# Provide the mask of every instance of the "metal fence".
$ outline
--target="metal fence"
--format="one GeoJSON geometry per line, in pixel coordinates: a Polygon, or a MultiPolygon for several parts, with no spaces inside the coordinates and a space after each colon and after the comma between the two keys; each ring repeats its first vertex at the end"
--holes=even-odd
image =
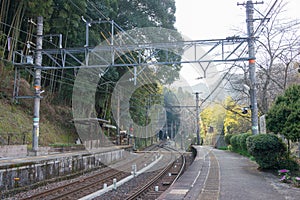
{"type": "Polygon", "coordinates": [[[22,133],[0,133],[0,145],[16,145],[27,144],[28,136],[28,132],[24,132],[22,133]]]}

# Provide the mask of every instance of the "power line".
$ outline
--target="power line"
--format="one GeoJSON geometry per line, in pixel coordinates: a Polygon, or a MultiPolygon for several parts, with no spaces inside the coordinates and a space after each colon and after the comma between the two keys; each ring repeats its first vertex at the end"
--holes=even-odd
{"type": "MultiPolygon", "coordinates": [[[[274,8],[278,1],[279,0],[276,0],[272,5],[270,9],[269,9],[267,13],[264,17],[262,21],[261,19],[261,22],[254,32],[253,35],[256,35],[258,31],[259,31],[261,26],[267,21],[269,15],[274,8]]],[[[226,76],[229,74],[230,70],[223,76],[223,78],[221,80],[217,85],[212,91],[210,95],[207,95],[209,96],[205,98],[204,102],[208,99],[209,99],[213,92],[214,93],[217,89],[222,83],[226,76]]],[[[239,55],[240,56],[245,53],[247,47],[245,47],[239,55]]],[[[231,79],[227,79],[227,82],[231,81],[229,80],[231,79]]],[[[235,65],[236,61],[235,63],[232,64],[235,65]]],[[[261,30],[262,32],[262,29],[261,30]]]]}
{"type": "MultiPolygon", "coordinates": [[[[103,17],[105,18],[103,19],[110,20],[109,17],[106,16],[96,7],[94,2],[90,2],[89,0],[87,2],[91,4],[94,9],[103,17]]],[[[130,38],[130,41],[131,39],[134,43],[135,41],[132,37],[127,34],[126,35],[125,31],[113,21],[113,24],[111,25],[115,25],[121,32],[123,34],[125,33],[125,35],[130,38]]],[[[133,60],[134,59],[136,63],[137,61],[136,59],[135,56],[132,56],[133,60]]],[[[129,67],[127,67],[129,71],[133,74],[134,74],[129,67]]],[[[144,77],[148,79],[149,82],[149,78],[149,77],[146,76],[144,77]]],[[[132,55],[131,50],[130,52],[128,48],[128,53],[129,51],[131,55],[132,55]]],[[[127,57],[126,53],[123,53],[123,55],[125,55],[127,57]]],[[[126,63],[122,60],[122,61],[124,64],[126,63]]],[[[121,58],[121,56],[118,57],[121,58]]],[[[131,64],[130,60],[129,61],[131,64]]],[[[144,73],[143,71],[142,73],[144,73]]],[[[154,92],[153,90],[152,92],[154,92]]],[[[112,35],[111,36],[112,38],[112,35]]]]}
{"type": "Polygon", "coordinates": [[[72,1],[74,0],[69,0],[74,7],[80,11],[81,11],[81,13],[88,17],[91,21],[93,19],[85,12],[87,11],[85,11],[76,4],[72,1]]]}
{"type": "MultiPolygon", "coordinates": [[[[103,18],[109,21],[109,18],[107,17],[96,7],[94,2],[87,1],[102,17],[105,17],[103,18]]],[[[124,33],[124,30],[113,21],[112,22],[112,26],[114,26],[114,25],[118,27],[119,30],[123,33],[124,33]]],[[[82,11],[84,11],[78,7],[72,0],[70,0],[74,6],[82,11]]],[[[120,54],[119,57],[125,65],[125,61],[121,59],[121,58],[120,54]]],[[[128,58],[126,54],[127,53],[123,53],[124,56],[128,58]]],[[[130,72],[133,73],[130,69],[131,68],[127,67],[130,72]]],[[[130,37],[130,39],[134,41],[134,39],[130,37]]],[[[133,59],[136,59],[134,58],[136,57],[132,56],[133,59]]],[[[104,35],[104,39],[106,39],[105,37],[104,35]]],[[[131,51],[127,51],[130,52],[131,54],[131,51]]],[[[111,37],[113,37],[112,34],[111,37]]],[[[147,75],[146,78],[148,78],[147,75]]],[[[154,92],[154,91],[155,90],[151,91],[154,92]]],[[[92,20],[90,17],[89,18],[92,20]]],[[[150,92],[149,90],[148,92],[150,92]]]]}
{"type": "Polygon", "coordinates": [[[110,20],[109,17],[106,16],[102,13],[104,12],[102,12],[96,7],[94,2],[90,2],[91,1],[87,0],[88,3],[90,3],[91,6],[101,15],[104,19],[109,21],[110,20]]]}
{"type": "MultiPolygon", "coordinates": [[[[127,51],[131,52],[128,46],[125,47],[128,49],[125,49],[125,48],[120,51],[120,54],[124,54],[123,55],[127,56],[125,52],[127,51]]],[[[130,69],[128,66],[129,65],[132,64],[132,61],[129,59],[126,60],[129,61],[129,64],[128,65],[125,62],[125,61],[121,59],[121,63],[122,61],[125,67],[126,65],[130,72],[130,69]]],[[[146,79],[149,79],[149,77],[145,76],[147,77],[142,78],[142,83],[147,83],[146,79]]],[[[215,90],[212,91],[209,96],[210,96],[216,91],[217,87],[216,86],[215,90]]],[[[135,57],[136,56],[132,56],[133,61],[137,61],[135,57]]],[[[101,17],[102,16],[106,17],[100,10],[101,17]]],[[[152,63],[144,63],[145,65],[149,64],[148,65],[152,63]]],[[[154,92],[149,90],[148,90],[149,93],[154,92]]],[[[220,80],[218,87],[219,85],[220,87],[221,82],[220,80]]],[[[74,2],[71,0],[70,0],[72,3],[74,5],[74,2]]],[[[80,9],[76,4],[75,5],[78,8],[76,9],[80,9]]],[[[120,59],[121,57],[122,56],[118,55],[119,57],[120,59]]],[[[114,33],[111,33],[111,37],[113,34],[114,33]]],[[[91,4],[91,3],[89,0],[88,2],[91,4]]],[[[95,5],[91,5],[94,7],[95,7],[95,5]]],[[[92,71],[88,73],[93,73],[92,71]]],[[[144,74],[143,70],[142,73],[144,74]]],[[[244,52],[245,51],[241,52],[244,53],[244,52]]],[[[108,19],[107,17],[106,19],[108,19]]],[[[118,54],[118,52],[116,53],[118,54]]]]}

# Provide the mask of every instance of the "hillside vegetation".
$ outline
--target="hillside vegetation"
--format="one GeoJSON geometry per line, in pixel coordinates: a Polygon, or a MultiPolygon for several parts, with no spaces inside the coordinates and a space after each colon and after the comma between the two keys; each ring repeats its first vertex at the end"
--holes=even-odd
{"type": "MultiPolygon", "coordinates": [[[[24,108],[22,104],[17,105],[11,103],[6,100],[0,99],[0,144],[8,144],[8,138],[10,135],[10,144],[22,144],[25,138],[26,144],[31,144],[32,118],[32,111],[27,108],[24,108]]],[[[53,120],[49,119],[58,115],[58,112],[64,112],[65,108],[58,108],[60,111],[53,113],[41,112],[40,131],[39,144],[43,146],[54,143],[73,143],[75,135],[74,132],[69,124],[59,123],[53,120]]]]}
{"type": "MultiPolygon", "coordinates": [[[[8,76],[2,79],[2,86],[0,90],[0,145],[11,143],[12,144],[31,144],[32,133],[33,104],[33,99],[22,99],[17,102],[12,103],[12,92],[13,88],[12,84],[6,84],[12,82],[12,76],[8,76]]],[[[71,109],[66,106],[59,106],[47,103],[46,99],[41,101],[41,113],[39,145],[46,146],[55,143],[73,143],[76,137],[75,130],[70,122],[71,118],[71,109]]],[[[21,80],[20,95],[30,95],[31,91],[30,85],[23,79],[21,80]]]]}
{"type": "MultiPolygon", "coordinates": [[[[110,23],[93,23],[89,30],[89,46],[96,46],[104,42],[114,34],[120,34],[128,30],[145,27],[159,27],[173,30],[174,36],[167,38],[171,40],[177,39],[181,40],[180,34],[176,32],[174,25],[175,21],[175,0],[156,1],[98,0],[89,1],[85,0],[74,0],[70,1],[52,0],[39,1],[33,0],[20,1],[11,0],[1,2],[0,25],[0,124],[0,145],[8,142],[8,135],[12,136],[10,143],[23,143],[23,134],[25,134],[26,143],[31,143],[31,138],[33,111],[33,99],[20,99],[18,103],[12,102],[14,71],[13,61],[22,62],[13,56],[15,51],[22,52],[22,56],[34,56],[36,51],[36,40],[37,28],[35,24],[38,16],[43,16],[43,49],[64,48],[82,48],[86,42],[86,25],[85,21],[102,20],[107,22],[113,19],[110,23]],[[55,36],[61,34],[62,40],[55,36]]],[[[54,70],[42,70],[41,89],[45,91],[42,95],[40,117],[40,132],[39,145],[47,145],[53,143],[73,143],[78,136],[74,127],[70,122],[72,115],[71,111],[73,88],[78,69],[59,69],[60,65],[44,57],[42,61],[42,66],[58,67],[54,70]]],[[[117,123],[113,120],[110,102],[113,90],[119,79],[126,73],[131,71],[133,67],[126,66],[115,68],[109,68],[100,78],[96,93],[95,108],[98,118],[109,120],[113,125],[117,123]]],[[[132,119],[137,119],[137,124],[147,124],[147,118],[143,109],[147,103],[145,97],[162,91],[160,84],[147,84],[137,91],[131,101],[132,105],[142,105],[131,110],[132,119]]],[[[141,75],[139,80],[144,82],[145,78],[163,82],[169,84],[178,77],[181,66],[176,64],[165,68],[159,68],[147,71],[147,75],[141,75]]],[[[19,66],[21,79],[19,96],[33,96],[34,68],[19,66]]],[[[115,56],[115,63],[128,63],[137,59],[137,52],[130,52],[130,59],[126,60],[125,57],[115,56]]],[[[78,63],[71,59],[66,59],[66,65],[75,67],[78,63]]],[[[159,61],[164,53],[160,51],[161,55],[153,55],[159,61]]],[[[84,61],[85,52],[76,58],[84,61]]],[[[85,98],[81,98],[82,103],[89,103],[85,98]]],[[[180,60],[179,56],[170,54],[170,56],[180,60]]],[[[84,96],[87,91],[83,90],[79,96],[84,96]]],[[[146,42],[150,43],[153,38],[149,37],[146,42]]]]}

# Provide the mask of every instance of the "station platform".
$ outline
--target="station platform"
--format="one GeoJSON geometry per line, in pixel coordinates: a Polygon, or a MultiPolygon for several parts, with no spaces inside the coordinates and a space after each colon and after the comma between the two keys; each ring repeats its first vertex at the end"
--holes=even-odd
{"type": "Polygon", "coordinates": [[[195,200],[254,200],[263,200],[267,199],[278,200],[296,200],[300,199],[300,189],[284,183],[279,182],[279,177],[267,172],[258,171],[258,165],[253,161],[247,158],[232,152],[219,150],[205,146],[195,146],[192,148],[196,149],[197,153],[195,160],[187,170],[173,185],[158,198],[160,200],[180,200],[184,199],[195,200]]]}
{"type": "Polygon", "coordinates": [[[35,184],[41,182],[46,182],[49,180],[71,175],[75,172],[78,173],[87,171],[106,165],[108,165],[121,159],[125,159],[131,153],[125,150],[131,147],[126,145],[124,146],[117,146],[103,147],[95,149],[60,153],[56,153],[45,155],[26,156],[18,157],[6,157],[0,158],[0,200],[2,192],[17,188],[35,184]]]}
{"type": "Polygon", "coordinates": [[[25,165],[26,163],[30,163],[30,164],[34,163],[38,163],[42,161],[58,159],[66,157],[79,156],[87,155],[92,154],[96,154],[108,152],[125,149],[131,148],[131,146],[129,145],[121,145],[119,146],[103,147],[95,149],[87,150],[75,151],[59,153],[52,153],[47,155],[29,156],[31,155],[26,156],[16,157],[6,157],[0,158],[0,168],[7,168],[10,166],[21,165],[25,165]]]}
{"type": "Polygon", "coordinates": [[[208,172],[209,168],[209,160],[208,156],[211,149],[207,148],[204,148],[200,146],[194,146],[192,147],[196,150],[197,154],[194,161],[190,167],[184,173],[173,185],[158,198],[160,200],[180,200],[187,198],[192,199],[197,199],[202,188],[208,172]]]}

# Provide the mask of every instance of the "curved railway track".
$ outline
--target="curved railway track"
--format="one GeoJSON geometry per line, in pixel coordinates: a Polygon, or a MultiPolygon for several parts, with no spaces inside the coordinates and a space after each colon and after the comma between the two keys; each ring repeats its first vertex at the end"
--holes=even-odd
{"type": "MultiPolygon", "coordinates": [[[[155,199],[159,196],[171,185],[177,180],[179,176],[181,176],[186,166],[186,159],[184,155],[184,154],[178,152],[180,156],[180,157],[173,162],[168,163],[168,164],[153,177],[148,181],[140,187],[135,189],[134,192],[130,193],[126,198],[123,198],[126,200],[143,199],[152,200],[150,199],[155,199]]],[[[166,148],[164,149],[170,149],[174,152],[174,149],[164,147],[166,148]]]]}
{"type": "Polygon", "coordinates": [[[111,185],[113,184],[113,179],[120,180],[130,175],[131,175],[132,164],[135,163],[141,168],[152,158],[154,153],[147,152],[146,154],[138,156],[134,159],[125,163],[118,167],[110,168],[106,168],[95,174],[64,185],[35,194],[29,196],[21,199],[26,200],[43,200],[66,199],[77,199],[88,195],[96,191],[100,190],[104,188],[104,184],[111,185]]]}
{"type": "Polygon", "coordinates": [[[96,199],[111,199],[109,200],[118,199],[146,199],[148,200],[155,199],[171,185],[172,185],[183,172],[186,165],[185,155],[167,147],[163,147],[159,146],[160,150],[154,149],[148,149],[147,151],[134,154],[138,156],[129,161],[127,160],[118,167],[110,168],[106,168],[92,175],[82,178],[77,179],[70,183],[51,189],[45,190],[36,194],[33,194],[24,198],[17,198],[19,199],[34,200],[41,199],[45,200],[64,199],[80,199],[103,189],[105,184],[111,186],[113,183],[113,179],[120,180],[131,175],[133,164],[137,165],[139,170],[150,164],[153,160],[157,159],[157,152],[164,156],[153,166],[154,169],[147,170],[152,171],[137,176],[125,184],[126,189],[119,189],[123,186],[118,187],[117,189],[95,198],[96,199]],[[132,182],[138,182],[138,185],[131,187],[132,182]]]}
{"type": "Polygon", "coordinates": [[[74,199],[74,197],[78,198],[80,196],[84,196],[89,194],[93,192],[94,191],[102,189],[104,183],[112,184],[112,179],[116,178],[120,179],[129,175],[130,175],[130,173],[122,171],[118,171],[114,169],[107,169],[105,171],[83,179],[49,190],[43,192],[26,198],[23,198],[23,200],[38,200],[38,199],[42,200],[65,199],[74,199]]]}

